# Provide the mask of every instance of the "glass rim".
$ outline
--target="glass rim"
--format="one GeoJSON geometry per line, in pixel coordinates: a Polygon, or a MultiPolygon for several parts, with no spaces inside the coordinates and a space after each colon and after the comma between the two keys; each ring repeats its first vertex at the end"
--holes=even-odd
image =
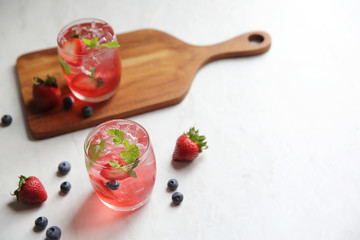
{"type": "MultiPolygon", "coordinates": [[[[151,144],[150,138],[148,133],[144,127],[140,124],[134,121],[126,119],[113,119],[102,123],[93,128],[87,135],[85,139],[84,144],[85,161],[87,161],[87,163],[91,164],[101,169],[107,168],[106,167],[95,162],[91,160],[90,159],[86,150],[90,140],[90,137],[97,131],[106,125],[113,122],[121,122],[133,124],[139,126],[144,132],[145,133],[148,140],[148,144],[147,144],[145,152],[139,159],[139,161],[138,166],[139,166],[144,162],[143,159],[145,159],[149,153],[151,144]]],[[[124,166],[126,167],[131,167],[134,163],[130,164],[124,166]]],[[[117,169],[115,168],[110,168],[113,169],[117,169]]]]}
{"type": "Polygon", "coordinates": [[[70,56],[81,57],[88,57],[96,56],[111,49],[112,48],[107,48],[105,47],[101,49],[97,52],[96,53],[80,54],[72,54],[62,49],[59,43],[60,43],[60,37],[63,32],[68,29],[72,26],[83,23],[86,23],[94,21],[98,23],[104,23],[109,25],[112,31],[112,35],[113,37],[112,41],[117,41],[116,35],[112,26],[107,22],[101,19],[97,18],[80,18],[70,22],[61,28],[57,36],[57,48],[58,52],[66,53],[66,54],[70,56]]]}

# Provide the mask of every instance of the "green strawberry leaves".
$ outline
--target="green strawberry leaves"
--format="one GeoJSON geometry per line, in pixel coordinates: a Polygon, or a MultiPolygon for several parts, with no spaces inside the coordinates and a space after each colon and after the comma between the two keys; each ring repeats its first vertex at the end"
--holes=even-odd
{"type": "Polygon", "coordinates": [[[184,135],[188,138],[189,138],[195,142],[199,147],[199,151],[200,153],[204,150],[208,148],[207,143],[208,142],[205,142],[206,137],[202,135],[199,135],[199,130],[195,130],[195,128],[193,127],[191,128],[190,128],[189,132],[184,135]]]}
{"type": "Polygon", "coordinates": [[[11,195],[16,196],[18,202],[19,200],[19,193],[21,190],[23,186],[30,177],[31,179],[31,176],[29,177],[28,178],[22,175],[20,176],[19,177],[20,180],[19,181],[18,188],[13,192],[15,193],[11,193],[11,195]]]}
{"type": "Polygon", "coordinates": [[[135,178],[137,177],[136,173],[133,169],[138,165],[139,161],[139,157],[140,153],[138,147],[135,145],[130,145],[128,141],[125,137],[125,133],[122,131],[118,129],[110,129],[106,131],[113,136],[113,141],[114,145],[118,145],[122,144],[126,149],[121,152],[120,155],[125,162],[131,166],[130,168],[127,166],[121,165],[116,161],[109,161],[110,166],[114,168],[117,168],[129,173],[131,177],[135,178]]]}
{"type": "Polygon", "coordinates": [[[46,80],[44,80],[36,76],[32,78],[34,79],[32,81],[35,86],[42,85],[40,84],[45,84],[45,85],[57,88],[58,86],[56,80],[56,78],[48,75],[47,76],[46,80]]]}

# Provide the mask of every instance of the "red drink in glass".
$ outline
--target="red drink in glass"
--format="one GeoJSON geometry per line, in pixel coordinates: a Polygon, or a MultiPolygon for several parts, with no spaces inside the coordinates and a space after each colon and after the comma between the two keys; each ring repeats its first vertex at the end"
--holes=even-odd
{"type": "Polygon", "coordinates": [[[87,137],[84,144],[85,152],[85,160],[90,181],[96,193],[101,201],[107,206],[115,210],[122,211],[129,211],[134,210],[144,205],[149,198],[155,182],[156,172],[156,164],[154,152],[148,135],[146,131],[141,125],[129,120],[112,120],[101,124],[92,130],[87,137]],[[122,152],[132,148],[131,145],[136,146],[139,152],[138,161],[134,168],[135,163],[129,164],[123,158],[122,152]],[[107,132],[115,129],[119,130],[124,133],[124,139],[127,139],[129,145],[123,144],[115,144],[115,137],[107,132]],[[113,165],[108,165],[110,161],[113,165]]]}
{"type": "Polygon", "coordinates": [[[63,28],[59,33],[57,39],[59,60],[62,68],[63,74],[70,89],[75,96],[82,100],[90,102],[99,102],[109,99],[115,92],[119,84],[121,76],[121,65],[120,50],[116,41],[116,37],[112,28],[109,24],[99,19],[88,18],[90,19],[80,19],[70,23],[63,28]]]}

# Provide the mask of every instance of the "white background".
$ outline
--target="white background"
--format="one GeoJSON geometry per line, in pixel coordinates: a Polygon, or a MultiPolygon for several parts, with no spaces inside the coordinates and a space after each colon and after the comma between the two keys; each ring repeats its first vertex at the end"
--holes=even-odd
{"type": "Polygon", "coordinates": [[[360,2],[356,0],[304,0],[300,1],[278,0],[271,1],[259,0],[176,0],[64,1],[0,1],[0,115],[11,114],[14,122],[8,127],[0,127],[0,239],[45,239],[45,232],[33,232],[34,219],[42,215],[48,217],[49,225],[57,225],[63,230],[62,239],[254,239],[279,240],[360,239],[360,75],[359,71],[360,41],[360,2]],[[107,21],[120,33],[146,28],[152,28],[167,32],[191,44],[202,45],[217,43],[249,31],[265,30],[272,36],[272,48],[265,54],[254,57],[221,60],[204,66],[195,77],[188,95],[179,105],[129,118],[140,123],[148,130],[155,150],[157,162],[157,178],[151,200],[146,206],[132,214],[113,212],[100,203],[93,192],[86,173],[82,148],[83,142],[90,128],[41,141],[32,140],[28,134],[15,65],[17,57],[25,53],[56,46],[56,36],[61,27],[69,22],[82,17],[97,17],[107,21]],[[206,136],[210,147],[200,157],[190,164],[171,164],[171,157],[177,137],[194,124],[206,136]],[[40,206],[30,207],[16,203],[9,193],[16,189],[20,174],[40,177],[48,193],[48,200],[40,206]],[[180,184],[179,189],[185,197],[181,206],[171,207],[171,194],[165,190],[168,178],[177,178],[180,184]],[[65,177],[57,176],[57,164],[64,159],[72,163],[72,171],[65,177]],[[68,179],[73,187],[67,196],[59,195],[59,185],[68,179]]]}

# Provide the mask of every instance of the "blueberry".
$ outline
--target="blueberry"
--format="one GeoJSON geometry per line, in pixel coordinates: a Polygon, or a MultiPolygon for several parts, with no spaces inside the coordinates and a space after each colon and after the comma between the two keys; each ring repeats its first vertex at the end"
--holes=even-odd
{"type": "Polygon", "coordinates": [[[70,109],[72,106],[74,102],[74,98],[70,96],[68,96],[63,99],[63,104],[65,109],[70,109]]]}
{"type": "Polygon", "coordinates": [[[113,181],[108,181],[106,184],[107,187],[111,190],[117,190],[120,186],[120,182],[119,182],[112,180],[113,181]]]}
{"type": "Polygon", "coordinates": [[[51,226],[51,227],[47,229],[46,234],[47,239],[50,240],[59,240],[61,236],[61,229],[57,226],[51,226]]]}
{"type": "Polygon", "coordinates": [[[62,192],[67,193],[70,191],[71,187],[71,186],[70,182],[66,181],[62,183],[60,187],[62,192]]]}
{"type": "Polygon", "coordinates": [[[45,229],[48,223],[48,219],[46,217],[40,216],[42,217],[38,217],[35,221],[35,226],[37,230],[41,230],[45,229]]]}
{"type": "Polygon", "coordinates": [[[63,175],[67,174],[71,169],[71,165],[70,163],[66,161],[62,161],[58,166],[58,171],[63,175]]]}
{"type": "Polygon", "coordinates": [[[174,205],[179,205],[183,200],[183,194],[179,192],[175,192],[172,196],[172,201],[174,205]]]}
{"type": "Polygon", "coordinates": [[[92,107],[90,106],[84,106],[82,109],[82,113],[85,118],[90,117],[92,115],[93,111],[92,107]]]}
{"type": "Polygon", "coordinates": [[[177,180],[175,179],[170,179],[167,184],[168,188],[169,189],[173,191],[177,189],[178,185],[179,185],[177,180]]]}
{"type": "Polygon", "coordinates": [[[8,126],[10,125],[12,121],[12,117],[9,115],[4,115],[1,119],[1,124],[4,126],[8,126]]]}

